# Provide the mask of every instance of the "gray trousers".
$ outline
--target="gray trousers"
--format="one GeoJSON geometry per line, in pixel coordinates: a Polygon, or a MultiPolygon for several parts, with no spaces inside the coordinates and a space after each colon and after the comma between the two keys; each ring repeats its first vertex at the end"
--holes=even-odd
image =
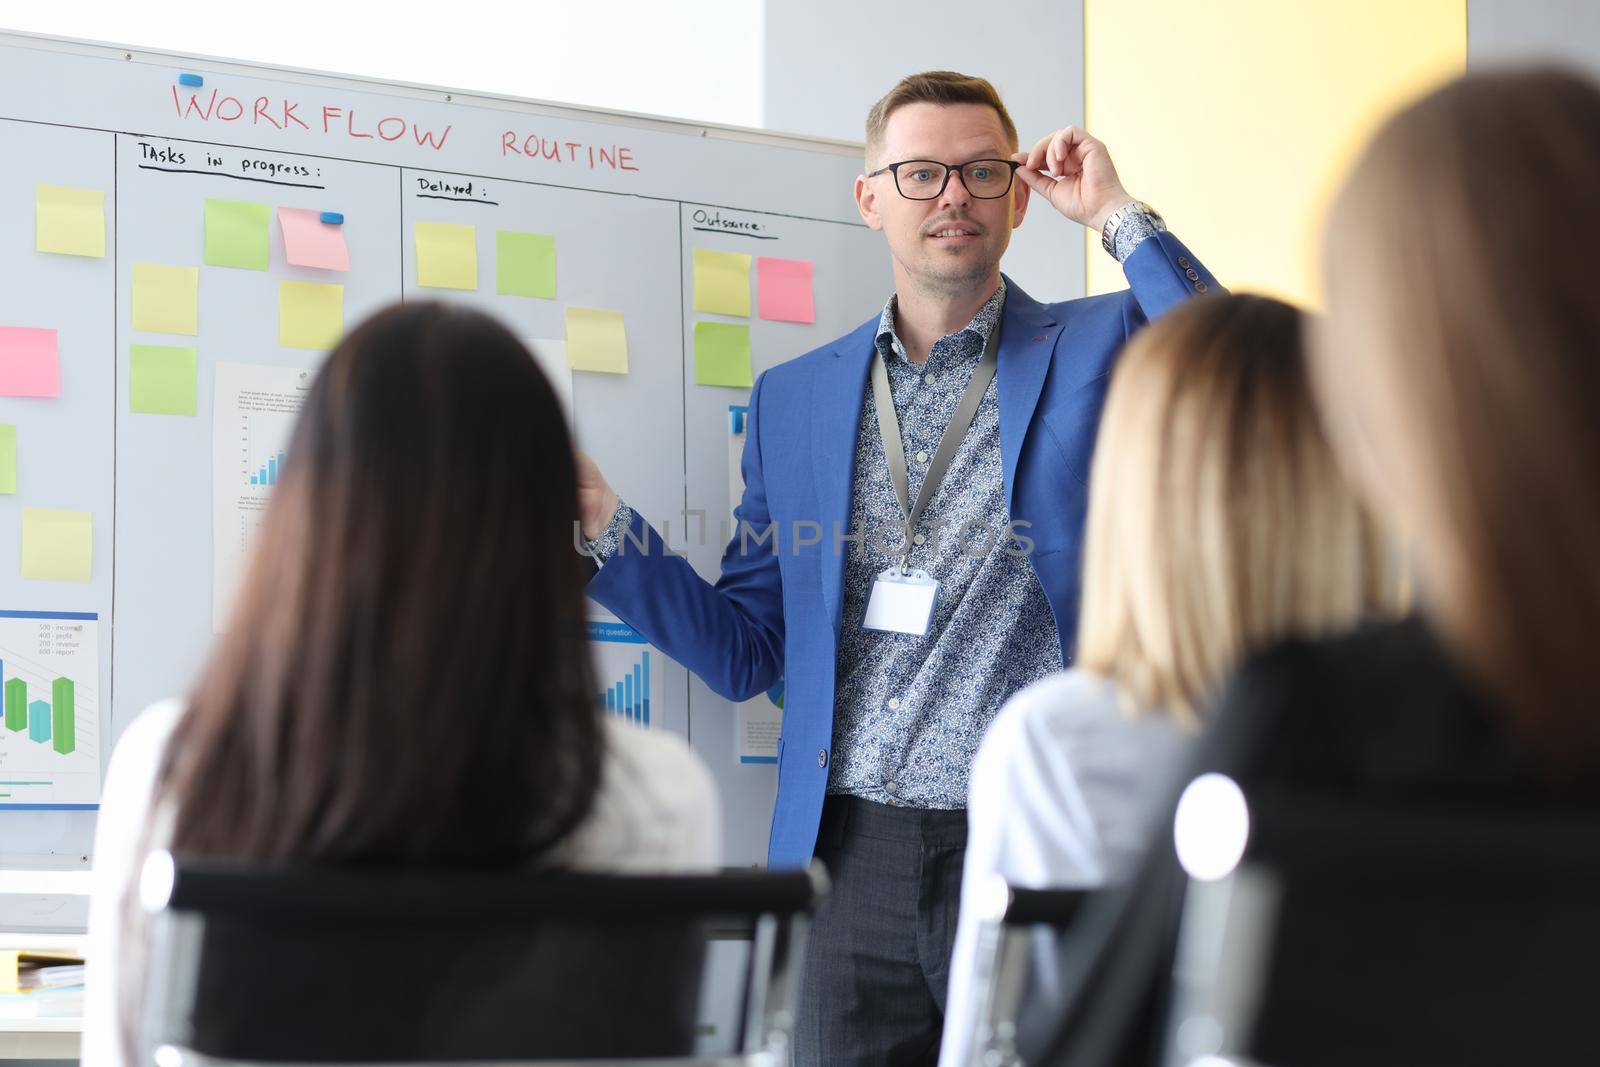
{"type": "Polygon", "coordinates": [[[828,869],[833,887],[820,908],[811,933],[796,1030],[796,1067],[887,1067],[936,1063],[944,1014],[950,957],[956,928],[967,827],[965,810],[928,810],[889,806],[853,797],[829,796],[825,802],[815,855],[828,869]]]}

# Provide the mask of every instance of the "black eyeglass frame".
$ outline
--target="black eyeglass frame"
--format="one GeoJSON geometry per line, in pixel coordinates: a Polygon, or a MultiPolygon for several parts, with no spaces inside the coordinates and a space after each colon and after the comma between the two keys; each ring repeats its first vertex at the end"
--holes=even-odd
{"type": "Polygon", "coordinates": [[[968,194],[978,199],[999,199],[1009,194],[1014,184],[1016,171],[1022,165],[1014,160],[987,157],[958,164],[951,164],[929,159],[911,159],[887,165],[866,175],[869,179],[887,172],[893,175],[897,193],[907,200],[934,200],[942,196],[953,174],[960,172],[963,185],[968,194]],[[932,164],[946,168],[944,178],[938,190],[930,196],[924,197],[907,196],[899,184],[899,168],[912,164],[932,164]],[[1004,190],[999,193],[987,196],[974,192],[968,182],[966,169],[980,164],[1000,164],[1009,168],[1009,180],[1004,190]]]}

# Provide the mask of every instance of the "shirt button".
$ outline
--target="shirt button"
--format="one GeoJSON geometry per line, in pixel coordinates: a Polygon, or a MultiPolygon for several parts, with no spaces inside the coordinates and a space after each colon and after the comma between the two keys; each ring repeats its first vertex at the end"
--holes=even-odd
{"type": "Polygon", "coordinates": [[[928,461],[928,455],[926,451],[918,451],[916,454],[916,461],[920,464],[926,464],[928,461]]]}
{"type": "Polygon", "coordinates": [[[897,698],[890,698],[887,703],[887,707],[891,710],[898,710],[900,706],[900,700],[897,698]]]}
{"type": "Polygon", "coordinates": [[[828,760],[828,753],[826,748],[823,748],[818,751],[817,759],[819,768],[826,768],[828,760]]]}
{"type": "Polygon", "coordinates": [[[939,384],[939,375],[936,373],[929,373],[926,378],[927,383],[930,385],[935,386],[939,384]]]}
{"type": "Polygon", "coordinates": [[[912,540],[915,545],[922,545],[926,540],[925,535],[918,533],[913,536],[912,540]]]}

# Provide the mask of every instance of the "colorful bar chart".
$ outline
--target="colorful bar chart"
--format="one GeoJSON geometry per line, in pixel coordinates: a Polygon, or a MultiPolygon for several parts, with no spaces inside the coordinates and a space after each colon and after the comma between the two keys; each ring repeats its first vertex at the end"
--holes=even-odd
{"type": "Polygon", "coordinates": [[[275,456],[269,457],[266,463],[261,466],[258,472],[250,475],[250,485],[276,485],[279,477],[284,467],[285,455],[281,451],[275,456]]]}
{"type": "Polygon", "coordinates": [[[0,810],[92,809],[98,806],[100,781],[98,617],[97,613],[0,610],[0,689],[4,706],[3,728],[0,732],[0,810]]]}
{"type": "MultiPolygon", "coordinates": [[[[23,678],[11,677],[5,679],[5,728],[12,732],[27,731],[30,740],[39,743],[50,743],[57,753],[68,756],[75,750],[76,720],[75,684],[70,678],[59,677],[52,680],[52,700],[28,700],[27,682],[23,678]]],[[[0,659],[0,675],[4,675],[4,661],[0,659]]]]}

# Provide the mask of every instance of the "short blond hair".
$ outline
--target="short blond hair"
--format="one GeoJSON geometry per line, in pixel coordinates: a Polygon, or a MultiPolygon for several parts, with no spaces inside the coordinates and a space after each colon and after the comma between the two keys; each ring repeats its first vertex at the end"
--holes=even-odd
{"type": "Polygon", "coordinates": [[[1314,408],[1299,312],[1269,297],[1233,295],[1198,298],[1168,313],[1136,337],[1119,361],[1100,428],[1091,480],[1078,664],[1118,683],[1134,707],[1162,709],[1191,724],[1245,655],[1288,636],[1311,636],[1348,628],[1364,616],[1393,609],[1395,581],[1386,576],[1386,551],[1377,526],[1343,479],[1314,408]]]}
{"type": "Polygon", "coordinates": [[[1017,130],[998,92],[986,78],[949,71],[930,71],[905,76],[869,110],[866,122],[866,154],[869,162],[874,159],[881,146],[888,120],[894,111],[909,104],[925,102],[941,105],[976,104],[993,108],[997,113],[1011,149],[1016,152],[1019,144],[1017,130]]]}

